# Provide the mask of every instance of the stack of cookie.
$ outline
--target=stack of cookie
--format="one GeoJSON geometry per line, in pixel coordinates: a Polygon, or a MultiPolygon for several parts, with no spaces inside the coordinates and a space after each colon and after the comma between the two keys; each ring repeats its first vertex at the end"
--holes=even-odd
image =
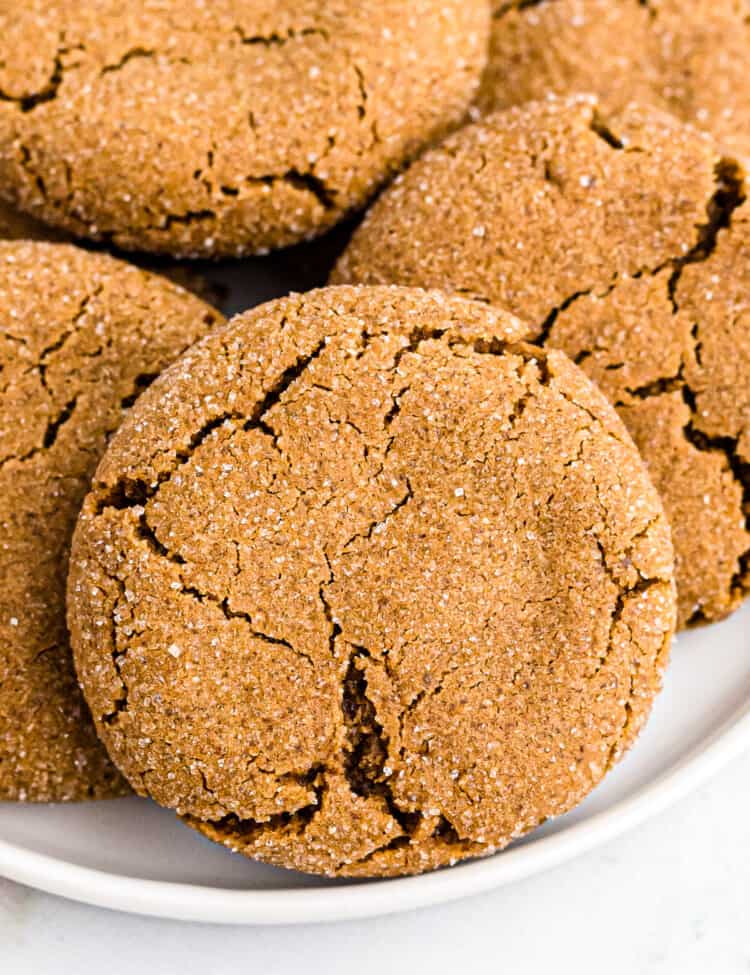
{"type": "Polygon", "coordinates": [[[273,864],[331,876],[383,876],[419,872],[494,851],[581,801],[636,739],[659,689],[675,627],[716,621],[734,610],[750,586],[750,234],[742,160],[744,96],[724,97],[748,59],[737,44],[700,96],[675,81],[683,52],[713,52],[712,37],[732,34],[737,4],[712,4],[674,25],[671,3],[501,3],[493,18],[487,0],[246,2],[122,4],[109,0],[0,5],[0,234],[0,394],[0,799],[55,802],[136,793],[156,800],[208,838],[273,864]],[[102,252],[106,245],[194,281],[194,267],[167,259],[239,258],[313,239],[363,207],[382,189],[321,289],[277,299],[231,319],[167,278],[102,252]],[[631,21],[647,40],[611,55],[607,18],[631,21]],[[622,83],[604,69],[611,56],[622,83]]]}

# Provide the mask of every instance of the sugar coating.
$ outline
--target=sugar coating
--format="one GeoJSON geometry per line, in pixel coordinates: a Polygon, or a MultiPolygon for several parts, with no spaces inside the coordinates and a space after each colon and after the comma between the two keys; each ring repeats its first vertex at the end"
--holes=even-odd
{"type": "Polygon", "coordinates": [[[90,254],[68,245],[0,242],[0,639],[0,800],[69,801],[122,794],[127,788],[98,741],[75,676],[65,625],[65,580],[70,540],[78,511],[107,440],[141,389],[170,361],[218,322],[220,317],[199,300],[158,277],[141,272],[107,256],[90,254]]]}
{"type": "Polygon", "coordinates": [[[750,95],[747,84],[750,62],[747,27],[750,11],[748,0],[575,0],[494,0],[489,64],[483,77],[477,105],[485,112],[544,97],[550,91],[563,95],[583,91],[597,94],[611,111],[621,111],[632,99],[648,103],[714,134],[727,152],[750,157],[750,95]]]}
{"type": "Polygon", "coordinates": [[[339,0],[211,0],[124,4],[117,0],[33,0],[22,4],[0,1],[0,187],[10,203],[55,226],[123,248],[196,257],[259,253],[316,235],[362,204],[396,170],[421,147],[461,119],[477,90],[490,31],[487,0],[339,0]]]}
{"type": "Polygon", "coordinates": [[[265,304],[195,346],[148,389],[114,438],[98,470],[76,531],[69,584],[69,620],[78,670],[99,734],[136,791],[178,811],[195,829],[251,857],[315,873],[354,876],[414,873],[492,851],[580,801],[635,739],[659,687],[675,619],[671,541],[661,505],[626,430],[604,398],[564,354],[517,343],[525,327],[512,316],[463,299],[399,288],[330,288],[265,304]]]}
{"type": "Polygon", "coordinates": [[[681,625],[723,618],[736,607],[750,586],[750,215],[743,169],[690,127],[657,112],[632,106],[610,117],[591,98],[550,99],[496,114],[456,135],[412,166],[374,206],[336,268],[332,281],[419,285],[459,291],[502,306],[532,323],[527,338],[564,349],[600,386],[617,406],[646,461],[673,526],[681,625]]]}

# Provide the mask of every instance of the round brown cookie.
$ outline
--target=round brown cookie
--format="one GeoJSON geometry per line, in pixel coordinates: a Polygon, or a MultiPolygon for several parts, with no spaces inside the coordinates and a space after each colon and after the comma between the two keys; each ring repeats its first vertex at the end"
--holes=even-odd
{"type": "Polygon", "coordinates": [[[750,506],[750,224],[742,173],[730,159],[719,159],[709,143],[686,125],[635,106],[606,120],[590,100],[574,99],[533,104],[489,117],[484,124],[468,127],[418,162],[375,205],[338,265],[333,280],[370,283],[391,282],[464,291],[505,307],[534,324],[526,337],[562,348],[594,378],[617,404],[651,471],[673,526],[681,623],[720,619],[734,609],[750,585],[750,506]]]}
{"type": "Polygon", "coordinates": [[[218,322],[219,316],[199,300],[166,281],[105,256],[91,254],[68,245],[0,242],[0,631],[0,799],[54,801],[118,795],[127,789],[97,738],[77,684],[65,626],[65,582],[69,544],[79,508],[107,439],[141,390],[169,361],[218,322]]]}
{"type": "Polygon", "coordinates": [[[712,132],[728,152],[750,157],[750,91],[746,82],[750,71],[750,46],[747,35],[750,7],[748,0],[594,0],[544,0],[530,3],[519,0],[494,0],[489,64],[482,81],[477,105],[484,110],[502,109],[544,96],[551,91],[562,94],[584,91],[596,93],[612,112],[621,110],[632,100],[642,100],[712,132]]]}
{"type": "Polygon", "coordinates": [[[208,5],[179,0],[124,5],[118,0],[30,0],[20,8],[16,0],[0,0],[0,184],[23,210],[75,234],[112,242],[119,247],[185,256],[232,256],[265,251],[316,235],[362,204],[406,159],[461,118],[477,90],[489,33],[489,7],[481,0],[281,0],[214,0],[208,5]]]}
{"type": "Polygon", "coordinates": [[[626,431],[605,399],[563,353],[513,343],[523,327],[516,319],[477,303],[409,289],[336,287],[273,302],[245,314],[186,354],[145,393],[108,449],[76,530],[69,583],[69,619],[79,674],[101,737],[137,791],[175,809],[204,834],[244,853],[276,864],[323,874],[380,875],[417,872],[495,849],[582,799],[640,731],[660,682],[674,622],[671,541],[661,505],[626,431]]]}

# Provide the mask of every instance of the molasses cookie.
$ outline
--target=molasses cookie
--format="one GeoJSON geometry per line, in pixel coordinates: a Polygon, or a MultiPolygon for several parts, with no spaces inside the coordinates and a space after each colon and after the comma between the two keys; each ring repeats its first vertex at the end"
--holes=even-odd
{"type": "Polygon", "coordinates": [[[750,5],[746,0],[618,0],[553,0],[529,3],[523,0],[495,0],[489,64],[482,82],[478,104],[485,112],[544,97],[550,91],[565,95],[582,91],[596,93],[611,112],[622,110],[632,99],[651,104],[713,133],[727,151],[750,157],[750,92],[747,81],[750,70],[750,47],[747,34],[750,5]]]}
{"type": "Polygon", "coordinates": [[[161,279],[104,256],[57,244],[0,242],[0,535],[0,799],[52,801],[103,797],[123,793],[126,787],[98,741],[75,676],[65,623],[65,584],[69,544],[78,511],[106,442],[139,393],[165,365],[217,323],[219,316],[195,297],[161,279]]]}
{"type": "Polygon", "coordinates": [[[113,758],[138,792],[178,811],[191,825],[233,849],[277,865],[330,875],[386,875],[417,872],[494,850],[582,799],[637,736],[659,686],[675,618],[671,541],[661,505],[625,428],[605,399],[564,354],[517,343],[519,321],[478,303],[399,288],[331,288],[262,305],[194,347],[147,390],[113,440],[98,470],[76,531],[69,583],[69,619],[78,670],[97,727],[113,758]]]}
{"type": "Polygon", "coordinates": [[[123,4],[118,0],[0,0],[0,181],[9,202],[52,225],[123,248],[194,257],[258,253],[316,235],[362,204],[405,160],[461,118],[477,89],[490,29],[487,0],[359,0],[222,0],[198,4],[181,0],[123,4]]]}
{"type": "Polygon", "coordinates": [[[718,157],[709,141],[686,125],[654,111],[633,107],[607,118],[592,100],[573,99],[534,104],[494,115],[456,135],[414,165],[375,205],[338,265],[334,280],[369,283],[392,282],[461,291],[502,306],[532,323],[525,337],[564,349],[609,394],[638,444],[664,501],[674,535],[681,624],[720,619],[733,610],[750,586],[750,206],[745,202],[744,174],[731,159],[718,157]]]}

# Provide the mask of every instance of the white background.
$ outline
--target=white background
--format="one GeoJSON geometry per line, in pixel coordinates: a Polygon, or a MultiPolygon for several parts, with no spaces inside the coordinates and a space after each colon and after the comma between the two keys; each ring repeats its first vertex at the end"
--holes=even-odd
{"type": "Polygon", "coordinates": [[[227,928],[143,919],[73,904],[0,880],[0,975],[85,975],[89,973],[161,975],[231,975],[238,971],[288,975],[368,975],[502,972],[506,975],[563,975],[572,970],[578,975],[647,975],[658,972],[679,975],[750,975],[750,758],[748,754],[682,803],[638,829],[596,851],[545,874],[494,893],[434,909],[399,916],[345,924],[286,928],[227,928]]]}

